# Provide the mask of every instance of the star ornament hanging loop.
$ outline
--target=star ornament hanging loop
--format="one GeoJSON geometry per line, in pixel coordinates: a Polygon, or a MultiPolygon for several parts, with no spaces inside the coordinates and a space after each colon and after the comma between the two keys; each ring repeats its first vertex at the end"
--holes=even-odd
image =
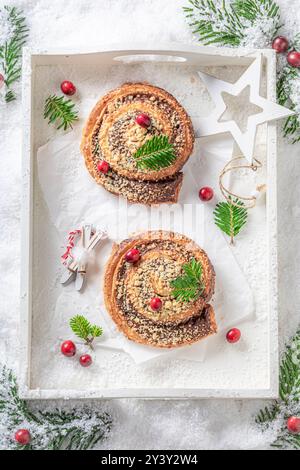
{"type": "Polygon", "coordinates": [[[262,54],[259,54],[241,77],[233,84],[221,80],[202,72],[197,72],[200,78],[205,85],[216,107],[209,116],[205,118],[194,118],[194,122],[195,132],[197,137],[203,137],[230,132],[239,147],[241,152],[250,164],[252,161],[254,152],[257,129],[260,124],[284,118],[294,114],[294,112],[267,99],[260,96],[260,87],[262,71],[262,54]],[[237,122],[233,119],[227,120],[221,120],[226,112],[227,106],[224,98],[226,94],[237,97],[243,93],[249,86],[249,103],[260,109],[257,113],[248,116],[247,125],[245,130],[241,129],[237,122]]]}

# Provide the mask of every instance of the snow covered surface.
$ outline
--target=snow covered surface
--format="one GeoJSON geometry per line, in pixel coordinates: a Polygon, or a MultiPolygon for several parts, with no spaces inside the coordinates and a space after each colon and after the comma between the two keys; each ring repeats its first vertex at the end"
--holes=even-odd
{"type": "MultiPolygon", "coordinates": [[[[110,402],[110,408],[115,420],[115,426],[108,440],[102,446],[106,448],[172,448],[224,449],[235,448],[267,448],[272,438],[273,429],[264,435],[253,423],[253,419],[262,402],[254,401],[162,401],[124,400],[110,402]]],[[[96,2],[89,0],[75,0],[62,2],[55,0],[51,2],[30,0],[14,2],[25,10],[31,30],[29,45],[42,47],[57,46],[80,46],[101,45],[124,40],[175,41],[189,42],[194,41],[184,19],[181,9],[183,2],[175,0],[145,0],[141,2],[134,0],[100,0],[96,2]]],[[[21,118],[20,98],[17,102],[0,108],[1,161],[2,165],[0,179],[2,192],[0,201],[2,228],[0,235],[1,268],[3,273],[1,288],[2,319],[0,349],[2,360],[17,369],[19,294],[19,245],[21,158],[21,118]]],[[[299,323],[298,314],[300,299],[298,288],[300,269],[298,245],[300,236],[297,232],[300,216],[299,200],[300,192],[298,181],[300,174],[298,158],[299,146],[290,146],[285,142],[279,141],[279,253],[280,285],[280,319],[281,345],[294,332],[299,323]]],[[[287,32],[300,30],[300,18],[296,1],[281,0],[283,18],[287,32]]],[[[102,405],[94,403],[95,408],[102,405]]]]}

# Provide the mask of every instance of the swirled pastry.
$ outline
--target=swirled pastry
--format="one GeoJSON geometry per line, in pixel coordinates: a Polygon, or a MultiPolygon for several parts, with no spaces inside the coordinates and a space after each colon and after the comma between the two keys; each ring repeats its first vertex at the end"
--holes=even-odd
{"type": "Polygon", "coordinates": [[[156,231],[143,233],[133,238],[127,239],[119,245],[115,245],[106,268],[104,288],[104,297],[107,310],[121,331],[130,339],[136,342],[162,348],[172,348],[196,342],[212,334],[216,333],[217,329],[213,308],[208,303],[214,293],[215,275],[213,267],[206,253],[191,240],[184,236],[164,231],[156,231]],[[192,260],[202,266],[201,281],[202,289],[196,297],[187,301],[174,296],[174,281],[184,273],[184,267],[192,260]],[[128,254],[133,253],[139,254],[136,262],[128,262],[128,254]],[[152,309],[153,298],[160,305],[160,309],[152,309]]]}
{"type": "Polygon", "coordinates": [[[182,182],[183,175],[180,171],[192,152],[194,143],[194,134],[191,120],[184,109],[173,96],[163,89],[144,83],[127,83],[110,92],[98,101],[91,113],[84,129],[81,147],[87,168],[93,178],[106,189],[112,193],[126,197],[129,201],[147,204],[154,204],[177,201],[182,182]],[[174,150],[175,157],[170,164],[164,167],[152,169],[138,166],[134,156],[135,152],[154,136],[167,136],[169,142],[174,150]],[[139,125],[137,117],[143,114],[149,121],[148,125],[139,125]],[[105,171],[99,171],[99,162],[105,162],[105,171]]]}

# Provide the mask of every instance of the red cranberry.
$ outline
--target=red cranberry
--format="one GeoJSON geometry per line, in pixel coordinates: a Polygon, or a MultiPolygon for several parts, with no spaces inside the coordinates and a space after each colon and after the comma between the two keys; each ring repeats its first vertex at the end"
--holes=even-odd
{"type": "Polygon", "coordinates": [[[272,47],[277,53],[283,53],[287,51],[289,46],[289,43],[287,38],[283,36],[278,36],[273,40],[272,47]]]}
{"type": "Polygon", "coordinates": [[[30,443],[31,437],[30,432],[26,429],[19,429],[15,434],[15,440],[20,444],[25,446],[26,445],[30,443]]]}
{"type": "Polygon", "coordinates": [[[109,169],[109,164],[105,161],[103,160],[98,163],[97,167],[99,171],[105,174],[108,173],[109,169]]]}
{"type": "Polygon", "coordinates": [[[213,189],[209,187],[202,187],[199,191],[199,197],[202,201],[206,202],[211,200],[213,198],[214,194],[213,189]]]}
{"type": "Polygon", "coordinates": [[[160,298],[156,297],[155,297],[151,299],[150,304],[151,309],[157,311],[161,309],[162,307],[162,302],[160,298]]]}
{"type": "Polygon", "coordinates": [[[288,53],[287,58],[288,63],[293,67],[298,68],[300,67],[300,52],[294,51],[292,51],[288,53]]]}
{"type": "Polygon", "coordinates": [[[287,427],[290,433],[296,434],[300,434],[300,419],[299,417],[291,416],[287,421],[287,427]]]}
{"type": "Polygon", "coordinates": [[[138,249],[133,248],[126,253],[125,257],[126,261],[130,263],[134,263],[138,261],[140,258],[140,253],[138,249]]]}
{"type": "Polygon", "coordinates": [[[61,84],[61,89],[64,94],[69,95],[74,95],[76,92],[76,88],[74,84],[72,82],[68,81],[63,81],[61,84]]]}
{"type": "Polygon", "coordinates": [[[81,366],[85,367],[89,367],[92,363],[92,358],[89,354],[85,354],[85,355],[80,356],[79,361],[81,365],[81,366]]]}
{"type": "Polygon", "coordinates": [[[151,120],[149,116],[148,115],[144,113],[139,113],[141,114],[138,114],[135,120],[135,122],[139,125],[144,128],[148,128],[151,124],[151,120]]]}
{"type": "Polygon", "coordinates": [[[234,329],[229,330],[226,336],[227,341],[230,343],[235,343],[239,341],[241,337],[241,333],[239,329],[235,328],[232,328],[234,329]]]}
{"type": "Polygon", "coordinates": [[[73,357],[76,353],[76,347],[74,343],[72,341],[68,340],[66,341],[64,341],[61,346],[61,350],[62,354],[68,357],[73,357]]]}

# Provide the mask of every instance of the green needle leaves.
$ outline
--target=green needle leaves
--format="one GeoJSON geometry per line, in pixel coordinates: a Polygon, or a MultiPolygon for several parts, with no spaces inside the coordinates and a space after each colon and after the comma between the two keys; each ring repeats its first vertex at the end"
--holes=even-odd
{"type": "Polygon", "coordinates": [[[189,0],[189,5],[183,8],[187,19],[194,33],[198,35],[201,42],[206,45],[212,44],[237,47],[238,46],[245,46],[249,34],[253,33],[253,29],[269,19],[271,19],[273,25],[270,40],[274,38],[276,33],[280,26],[280,14],[279,7],[275,1],[271,0],[233,0],[229,2],[222,0],[189,0]]]}
{"type": "Polygon", "coordinates": [[[133,156],[136,160],[137,164],[137,167],[143,169],[158,170],[169,166],[176,160],[176,156],[174,147],[169,141],[168,137],[165,135],[161,135],[159,136],[154,136],[148,140],[137,150],[133,156]]]}
{"type": "Polygon", "coordinates": [[[59,97],[55,95],[47,97],[45,104],[44,111],[44,118],[48,120],[48,124],[55,123],[58,125],[57,130],[62,129],[67,130],[68,128],[72,128],[72,124],[78,119],[78,111],[74,109],[75,105],[71,100],[64,97],[63,96],[59,97]]]}
{"type": "Polygon", "coordinates": [[[202,277],[203,271],[202,264],[193,258],[189,263],[183,265],[184,274],[169,283],[173,289],[172,293],[173,297],[179,300],[184,302],[188,302],[192,300],[196,300],[203,293],[204,287],[202,277]]]}
{"type": "Polygon", "coordinates": [[[96,325],[92,325],[83,315],[77,315],[70,319],[70,326],[75,335],[82,339],[92,348],[92,342],[96,337],[100,337],[103,333],[102,328],[96,325]]]}
{"type": "Polygon", "coordinates": [[[28,36],[28,29],[25,18],[22,11],[14,7],[5,5],[2,11],[0,8],[0,14],[6,15],[8,26],[10,28],[11,32],[4,44],[0,44],[0,71],[3,75],[6,88],[6,92],[4,98],[6,102],[10,102],[16,99],[15,91],[11,89],[13,84],[21,78],[21,66],[20,62],[22,55],[22,48],[25,44],[28,36]]]}
{"type": "Polygon", "coordinates": [[[248,215],[247,210],[243,205],[243,202],[236,199],[231,202],[221,202],[217,204],[214,211],[215,223],[220,229],[230,237],[231,245],[234,241],[234,237],[239,234],[239,233],[246,223],[248,215]]]}
{"type": "Polygon", "coordinates": [[[278,429],[277,437],[271,446],[284,449],[300,449],[300,434],[293,434],[288,431],[286,424],[287,419],[293,415],[299,416],[300,410],[299,404],[300,402],[300,329],[292,340],[290,345],[288,345],[281,361],[279,380],[279,399],[275,401],[268,407],[266,407],[260,411],[256,418],[256,422],[266,427],[276,420],[278,420],[276,424],[276,429],[278,429]],[[282,423],[281,427],[278,427],[279,419],[282,423]]]}

